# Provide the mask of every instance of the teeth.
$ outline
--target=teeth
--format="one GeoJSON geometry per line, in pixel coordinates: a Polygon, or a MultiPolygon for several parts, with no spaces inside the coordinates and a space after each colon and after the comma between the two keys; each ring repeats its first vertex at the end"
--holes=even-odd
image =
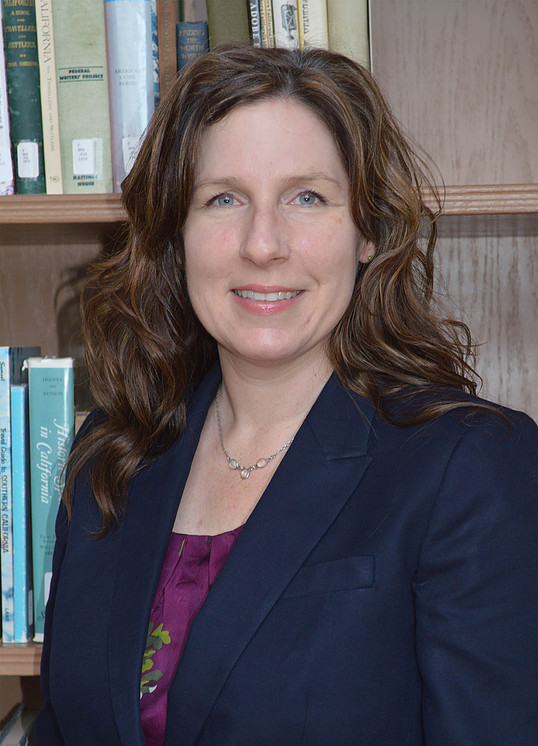
{"type": "Polygon", "coordinates": [[[258,301],[273,301],[288,300],[298,295],[300,291],[283,291],[268,293],[261,293],[248,290],[234,290],[235,294],[242,298],[255,300],[258,301]]]}

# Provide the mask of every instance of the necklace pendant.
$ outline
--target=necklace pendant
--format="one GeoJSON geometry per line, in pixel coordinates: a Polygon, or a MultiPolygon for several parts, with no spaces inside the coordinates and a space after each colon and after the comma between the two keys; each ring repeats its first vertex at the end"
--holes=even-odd
{"type": "Polygon", "coordinates": [[[243,479],[247,479],[250,475],[250,469],[246,468],[243,468],[240,473],[241,478],[243,479]]]}
{"type": "Polygon", "coordinates": [[[228,464],[230,468],[230,469],[235,470],[239,468],[239,464],[236,459],[231,458],[228,460],[228,464]]]}
{"type": "Polygon", "coordinates": [[[269,461],[269,459],[267,458],[260,458],[256,463],[256,468],[262,468],[266,466],[269,461]]]}

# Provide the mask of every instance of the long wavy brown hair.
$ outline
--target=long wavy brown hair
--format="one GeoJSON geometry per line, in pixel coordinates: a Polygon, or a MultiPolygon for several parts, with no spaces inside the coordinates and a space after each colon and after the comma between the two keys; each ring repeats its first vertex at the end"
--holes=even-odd
{"type": "Polygon", "coordinates": [[[65,494],[68,510],[76,476],[88,466],[91,485],[103,517],[103,533],[117,522],[124,508],[129,480],[143,464],[170,446],[185,428],[187,390],[201,379],[217,357],[216,344],[200,324],[189,301],[185,279],[182,229],[190,206],[197,160],[203,131],[226,116],[236,106],[283,96],[310,107],[332,134],[348,175],[351,215],[361,235],[375,246],[375,260],[359,269],[350,305],[329,339],[328,354],[341,381],[352,390],[372,399],[383,416],[389,417],[385,401],[419,391],[438,392],[405,421],[424,422],[461,403],[450,391],[476,393],[476,376],[468,361],[473,346],[465,324],[442,317],[431,300],[434,277],[433,254],[440,203],[428,166],[404,136],[370,72],[344,56],[319,49],[298,50],[262,49],[227,44],[202,56],[181,71],[153,117],[135,163],[123,185],[123,201],[128,217],[124,241],[92,267],[83,303],[83,334],[92,394],[100,413],[86,429],[69,457],[65,494]]]}

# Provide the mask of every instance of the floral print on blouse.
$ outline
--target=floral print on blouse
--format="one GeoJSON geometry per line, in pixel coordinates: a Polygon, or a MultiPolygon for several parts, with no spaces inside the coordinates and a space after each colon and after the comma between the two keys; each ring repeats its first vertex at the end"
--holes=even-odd
{"type": "Polygon", "coordinates": [[[140,714],[147,746],[161,746],[164,742],[168,693],[188,638],[191,625],[224,564],[242,528],[238,528],[215,536],[201,536],[172,533],[163,564],[151,611],[145,650],[143,657],[140,690],[140,714]]]}

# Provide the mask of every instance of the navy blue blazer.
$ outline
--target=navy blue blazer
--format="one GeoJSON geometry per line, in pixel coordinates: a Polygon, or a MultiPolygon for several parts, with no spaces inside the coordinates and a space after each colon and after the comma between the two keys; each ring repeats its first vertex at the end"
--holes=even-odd
{"type": "MultiPolygon", "coordinates": [[[[380,420],[370,401],[345,391],[334,374],[317,400],[240,535],[193,626],[168,698],[166,744],[339,744],[523,745],[537,743],[537,604],[536,425],[524,414],[509,411],[511,430],[498,417],[451,412],[421,427],[397,427],[380,420]]],[[[76,488],[73,517],[68,528],[64,508],[59,510],[53,579],[47,613],[42,670],[43,705],[36,722],[36,744],[145,744],[139,716],[139,684],[150,609],[175,516],[206,414],[221,376],[214,368],[191,399],[186,433],[165,453],[132,478],[126,517],[104,540],[91,538],[100,518],[89,486],[80,478],[76,488]]]]}

